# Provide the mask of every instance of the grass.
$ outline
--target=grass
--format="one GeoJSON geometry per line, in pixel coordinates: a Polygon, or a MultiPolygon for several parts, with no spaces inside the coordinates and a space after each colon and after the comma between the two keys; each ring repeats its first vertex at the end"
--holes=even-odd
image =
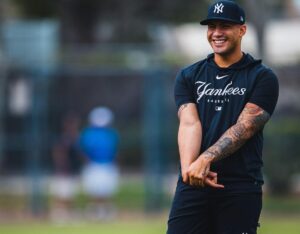
{"type": "MultiPolygon", "coordinates": [[[[143,181],[141,178],[123,181],[119,192],[114,199],[117,207],[122,213],[119,219],[104,223],[89,222],[81,220],[69,222],[64,224],[52,223],[44,219],[40,222],[33,219],[25,220],[19,217],[14,220],[9,219],[1,220],[1,214],[12,213],[12,210],[18,211],[26,209],[28,200],[21,197],[7,196],[0,196],[0,233],[11,234],[97,234],[120,234],[118,233],[127,234],[160,234],[166,232],[166,226],[167,214],[169,207],[169,202],[166,210],[156,216],[145,215],[145,197],[146,193],[144,188],[143,181]]],[[[300,234],[300,199],[297,197],[278,197],[264,196],[264,208],[261,220],[260,219],[261,226],[258,230],[258,234],[300,234]]],[[[87,198],[79,196],[78,199],[79,207],[84,207],[87,198]]]]}
{"type": "Polygon", "coordinates": [[[299,234],[300,232],[299,216],[284,216],[280,215],[278,216],[272,216],[262,217],[261,222],[261,226],[258,230],[258,234],[299,234]]]}
{"type": "MultiPolygon", "coordinates": [[[[34,222],[10,225],[6,224],[0,226],[0,233],[11,234],[97,234],[120,234],[118,233],[127,234],[162,234],[166,232],[166,228],[165,219],[160,217],[145,217],[143,218],[133,219],[103,223],[76,223],[65,225],[57,225],[45,222],[43,223],[38,223],[34,222]]],[[[282,216],[264,216],[261,221],[262,226],[258,229],[258,234],[299,234],[300,232],[299,216],[290,217],[282,216]]]]}
{"type": "Polygon", "coordinates": [[[300,215],[300,201],[299,197],[293,196],[278,197],[274,196],[268,196],[264,198],[263,206],[265,211],[269,213],[285,215],[292,215],[290,214],[300,215]]]}
{"type": "Polygon", "coordinates": [[[144,207],[146,194],[145,189],[143,182],[143,180],[137,180],[135,181],[123,182],[117,194],[114,199],[116,206],[122,209],[143,209],[144,207]]]}
{"type": "Polygon", "coordinates": [[[93,223],[65,225],[61,226],[46,223],[36,224],[38,223],[28,224],[22,224],[10,226],[11,225],[1,225],[0,229],[0,233],[11,234],[74,234],[97,234],[101,233],[106,234],[120,234],[118,233],[127,234],[132,234],[137,233],[149,234],[164,233],[165,228],[163,223],[156,221],[133,221],[127,222],[123,221],[121,222],[117,222],[98,224],[93,223]]]}

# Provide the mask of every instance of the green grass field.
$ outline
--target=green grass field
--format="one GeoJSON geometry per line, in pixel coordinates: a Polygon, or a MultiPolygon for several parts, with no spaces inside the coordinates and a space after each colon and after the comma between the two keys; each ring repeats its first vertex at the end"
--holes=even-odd
{"type": "MultiPolygon", "coordinates": [[[[119,218],[109,222],[103,223],[90,222],[85,219],[61,224],[50,222],[46,217],[40,221],[28,217],[24,219],[16,212],[26,209],[28,205],[25,198],[9,195],[0,195],[0,234],[97,234],[164,234],[166,231],[166,226],[167,214],[170,207],[170,197],[166,199],[164,206],[163,211],[157,215],[147,215],[145,212],[145,192],[142,181],[134,181],[124,182],[121,187],[119,192],[115,198],[115,203],[121,213],[119,218]]],[[[267,196],[264,199],[264,208],[261,220],[260,219],[261,226],[258,230],[258,234],[300,234],[300,200],[298,196],[277,197],[267,196]]],[[[77,209],[85,206],[86,198],[80,195],[77,200],[77,209]]]]}
{"type": "Polygon", "coordinates": [[[133,233],[142,234],[149,234],[164,233],[165,228],[163,223],[156,221],[140,221],[118,222],[113,222],[100,224],[90,223],[91,224],[76,223],[68,225],[55,225],[47,223],[38,224],[34,223],[30,224],[22,224],[10,226],[11,225],[1,225],[0,229],[0,233],[11,234],[103,234],[120,234],[118,233],[127,234],[135,234],[133,233]]]}
{"type": "Polygon", "coordinates": [[[263,217],[261,220],[261,226],[258,230],[258,234],[299,234],[300,232],[300,222],[299,224],[300,217],[298,216],[280,216],[276,215],[278,216],[273,216],[263,217]]]}
{"type": "MultiPolygon", "coordinates": [[[[131,219],[129,220],[116,221],[105,223],[76,223],[61,225],[46,223],[40,223],[32,222],[12,225],[6,224],[0,225],[0,233],[7,234],[121,234],[162,234],[166,232],[166,227],[164,218],[146,218],[139,218],[136,220],[131,219]]],[[[289,217],[285,216],[268,216],[261,219],[261,226],[258,231],[258,234],[299,234],[300,232],[299,216],[293,216],[289,217]]]]}

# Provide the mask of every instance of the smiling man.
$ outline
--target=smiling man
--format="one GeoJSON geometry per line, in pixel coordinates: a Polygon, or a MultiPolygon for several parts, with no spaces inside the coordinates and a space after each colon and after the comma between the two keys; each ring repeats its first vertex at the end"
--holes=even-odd
{"type": "Polygon", "coordinates": [[[270,118],[275,108],[278,97],[278,81],[272,70],[241,50],[242,39],[247,30],[244,10],[233,1],[217,1],[209,7],[207,18],[199,23],[207,26],[207,38],[213,51],[207,58],[183,69],[177,75],[175,85],[175,100],[178,110],[179,123],[178,140],[180,159],[180,173],[168,223],[168,234],[255,234],[257,229],[260,214],[262,206],[262,191],[263,179],[261,170],[262,166],[263,130],[264,126],[270,118]]]}

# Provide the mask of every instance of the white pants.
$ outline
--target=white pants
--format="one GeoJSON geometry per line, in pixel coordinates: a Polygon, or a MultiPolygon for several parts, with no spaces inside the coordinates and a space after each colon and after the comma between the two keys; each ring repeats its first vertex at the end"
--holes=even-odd
{"type": "Polygon", "coordinates": [[[79,190],[79,183],[78,178],[77,178],[73,176],[67,176],[59,175],[54,177],[52,181],[50,181],[50,194],[59,199],[61,199],[70,200],[74,198],[76,194],[79,190]]]}
{"type": "Polygon", "coordinates": [[[88,195],[95,198],[108,198],[115,194],[117,190],[119,182],[119,172],[116,166],[112,164],[105,164],[89,163],[83,168],[82,175],[82,184],[84,192],[88,195]]]}

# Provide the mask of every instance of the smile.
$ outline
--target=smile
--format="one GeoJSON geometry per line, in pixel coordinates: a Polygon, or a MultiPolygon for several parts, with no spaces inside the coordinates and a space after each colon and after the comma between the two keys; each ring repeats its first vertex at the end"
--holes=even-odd
{"type": "Polygon", "coordinates": [[[213,39],[214,44],[217,45],[221,45],[227,41],[224,39],[213,39]]]}

